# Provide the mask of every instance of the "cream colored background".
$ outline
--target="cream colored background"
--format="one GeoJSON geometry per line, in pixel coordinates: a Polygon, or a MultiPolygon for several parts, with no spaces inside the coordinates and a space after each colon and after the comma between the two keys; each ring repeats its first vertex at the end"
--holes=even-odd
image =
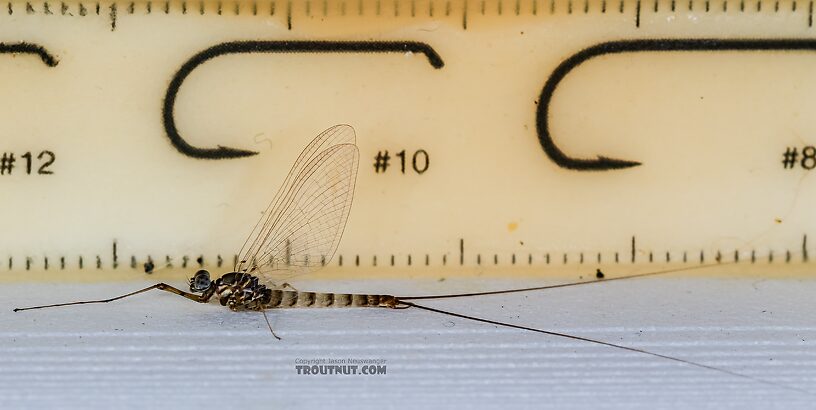
{"type": "Polygon", "coordinates": [[[13,3],[13,14],[0,13],[0,40],[38,42],[57,56],[60,65],[49,69],[33,56],[0,56],[0,152],[52,150],[57,154],[53,176],[1,175],[0,256],[11,257],[19,270],[30,256],[34,271],[62,256],[74,267],[79,254],[92,266],[97,255],[109,266],[112,241],[118,241],[120,264],[127,265],[132,254],[139,260],[205,256],[210,263],[218,253],[230,260],[302,148],[318,132],[338,122],[356,127],[361,161],[355,202],[339,253],[349,265],[358,254],[363,267],[370,267],[375,254],[381,267],[394,255],[398,266],[423,266],[427,254],[431,267],[459,265],[459,238],[465,241],[465,266],[474,267],[480,254],[483,266],[509,265],[515,253],[518,264],[544,265],[547,252],[553,261],[575,263],[579,258],[628,261],[632,236],[636,236],[638,262],[646,262],[651,251],[657,260],[715,254],[800,252],[803,235],[815,233],[813,178],[807,171],[782,169],[782,154],[787,147],[816,144],[813,123],[816,53],[687,53],[619,55],[593,59],[571,73],[559,87],[552,104],[552,133],[559,146],[574,157],[608,156],[643,161],[643,167],[598,173],[561,170],[542,152],[535,130],[536,101],[547,78],[560,61],[585,47],[607,40],[656,37],[809,38],[807,2],[783,3],[776,14],[770,1],[758,13],[753,2],[741,13],[735,1],[724,14],[719,3],[706,14],[701,3],[679,4],[673,13],[667,3],[626,3],[621,14],[615,1],[601,14],[599,3],[575,4],[571,15],[564,1],[550,15],[548,2],[530,3],[502,2],[502,16],[497,2],[468,2],[467,30],[463,30],[463,2],[451,2],[449,16],[444,15],[448,2],[435,1],[435,17],[428,17],[429,3],[401,3],[401,17],[393,18],[393,2],[381,2],[381,17],[375,15],[376,2],[363,2],[363,17],[356,16],[358,2],[347,2],[347,16],[339,16],[341,3],[328,1],[324,17],[321,2],[303,3],[278,2],[273,16],[268,2],[259,3],[256,16],[247,2],[234,14],[235,3],[207,4],[201,16],[194,1],[182,15],[180,3],[153,3],[150,15],[142,2],[129,15],[127,2],[117,2],[116,30],[111,31],[110,2],[82,17],[73,2],[65,16],[54,3],[46,16],[42,4],[13,3]],[[422,55],[236,55],[221,57],[199,67],[182,86],[176,106],[177,127],[190,144],[207,147],[223,145],[261,151],[253,158],[218,161],[197,160],[181,155],[169,143],[161,123],[161,103],[168,83],[181,64],[199,51],[224,41],[257,39],[406,40],[426,42],[437,50],[447,65],[435,71],[422,55]],[[424,175],[398,174],[398,166],[376,175],[372,166],[376,152],[426,149],[432,164],[424,175]],[[293,30],[287,30],[287,9],[291,15],[293,30]],[[640,28],[634,25],[640,4],[640,28]]]}

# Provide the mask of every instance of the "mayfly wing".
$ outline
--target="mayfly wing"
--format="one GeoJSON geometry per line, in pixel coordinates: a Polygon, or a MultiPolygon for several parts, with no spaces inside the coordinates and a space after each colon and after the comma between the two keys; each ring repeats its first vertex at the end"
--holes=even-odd
{"type": "Polygon", "coordinates": [[[282,214],[255,258],[258,262],[256,271],[270,283],[283,279],[279,275],[309,272],[327,265],[334,255],[343,233],[352,203],[359,158],[357,146],[349,144],[340,144],[329,148],[313,159],[294,180],[292,200],[284,206],[282,214]]]}
{"type": "Polygon", "coordinates": [[[277,280],[283,275],[309,272],[322,267],[331,260],[338,246],[344,230],[353,199],[359,160],[354,129],[347,125],[337,125],[321,133],[301,153],[272,201],[242,247],[234,270],[257,274],[268,283],[277,280]]]}
{"type": "Polygon", "coordinates": [[[295,178],[303,171],[304,167],[322,152],[332,146],[342,144],[356,144],[355,132],[351,126],[343,124],[334,126],[322,132],[309,143],[300,154],[290,170],[275,196],[249,235],[239,252],[240,257],[235,266],[235,271],[246,271],[248,266],[252,263],[250,256],[257,255],[263,245],[262,238],[274,228],[273,218],[280,215],[281,208],[290,197],[295,178]]]}

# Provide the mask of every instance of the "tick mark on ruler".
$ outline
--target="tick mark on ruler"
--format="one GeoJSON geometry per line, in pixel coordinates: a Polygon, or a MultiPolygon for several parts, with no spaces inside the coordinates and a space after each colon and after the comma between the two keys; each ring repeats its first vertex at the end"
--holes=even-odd
{"type": "Polygon", "coordinates": [[[118,268],[118,249],[117,242],[115,239],[112,244],[112,259],[113,267],[114,269],[118,268]]]}
{"type": "Polygon", "coordinates": [[[287,28],[288,30],[292,30],[292,5],[291,1],[287,1],[287,7],[286,11],[287,15],[287,28]]]}
{"type": "Polygon", "coordinates": [[[144,272],[147,274],[152,274],[155,268],[155,265],[151,257],[148,255],[147,261],[145,262],[143,266],[144,268],[144,272]]]}
{"type": "Polygon", "coordinates": [[[459,257],[460,265],[464,265],[464,239],[462,238],[460,238],[459,243],[459,257]]]}
{"type": "Polygon", "coordinates": [[[111,31],[115,31],[116,27],[117,13],[117,5],[115,2],[110,5],[110,12],[109,16],[111,24],[111,31]]]}

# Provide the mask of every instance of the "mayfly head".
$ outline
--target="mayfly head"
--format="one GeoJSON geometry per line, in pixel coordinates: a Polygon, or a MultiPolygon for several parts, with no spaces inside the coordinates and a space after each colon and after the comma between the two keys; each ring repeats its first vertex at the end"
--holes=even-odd
{"type": "Polygon", "coordinates": [[[200,293],[204,292],[210,288],[212,283],[209,272],[206,270],[198,270],[195,274],[190,280],[190,291],[194,293],[200,293]]]}

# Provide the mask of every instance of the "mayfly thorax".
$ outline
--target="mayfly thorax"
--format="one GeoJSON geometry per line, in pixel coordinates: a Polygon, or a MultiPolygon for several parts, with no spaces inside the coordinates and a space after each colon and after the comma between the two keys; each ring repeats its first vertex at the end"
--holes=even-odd
{"type": "MultiPolygon", "coordinates": [[[[496,321],[418,304],[422,300],[459,298],[533,291],[644,277],[721,265],[717,263],[608,278],[599,269],[596,274],[598,280],[516,289],[457,294],[417,296],[396,296],[380,294],[357,294],[298,291],[280,280],[317,270],[328,264],[338,247],[350,212],[355,188],[359,159],[354,128],[348,125],[336,125],[321,133],[307,145],[295,162],[277,193],[239,251],[239,257],[232,271],[212,280],[209,271],[199,270],[189,280],[189,292],[161,283],[113,298],[53,304],[13,309],[19,311],[74,305],[111,302],[156,289],[166,291],[203,304],[214,300],[234,311],[257,311],[265,314],[266,309],[291,308],[371,307],[394,309],[413,308],[468,320],[580,341],[642,354],[809,395],[815,394],[806,390],[754,376],[654,352],[590,338],[496,321]]],[[[280,339],[274,332],[267,317],[266,322],[272,335],[280,339]]]]}

